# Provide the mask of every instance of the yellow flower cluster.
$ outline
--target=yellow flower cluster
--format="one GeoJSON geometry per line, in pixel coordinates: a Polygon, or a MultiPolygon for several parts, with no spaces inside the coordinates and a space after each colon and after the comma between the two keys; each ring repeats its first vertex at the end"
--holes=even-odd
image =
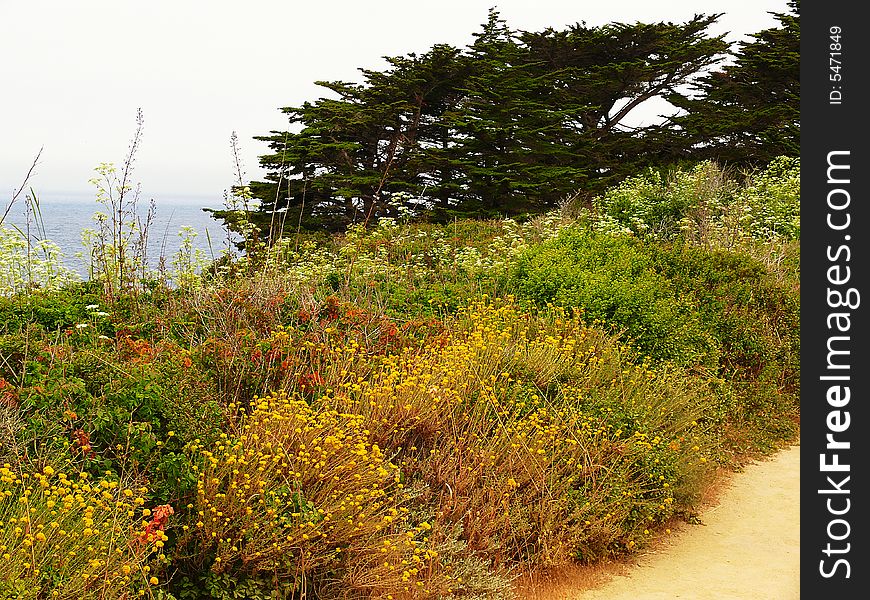
{"type": "Polygon", "coordinates": [[[149,522],[143,518],[144,496],[148,489],[124,487],[111,478],[92,480],[86,472],[73,476],[46,466],[39,471],[29,472],[7,463],[0,467],[0,597],[45,598],[121,597],[126,594],[145,593],[150,578],[147,557],[154,549],[153,542],[140,540],[145,534],[149,522]]]}
{"type": "Polygon", "coordinates": [[[237,436],[223,435],[216,445],[207,448],[194,444],[190,448],[201,453],[204,460],[198,482],[196,534],[201,541],[216,548],[215,572],[238,564],[249,570],[270,570],[297,575],[341,561],[364,562],[363,556],[376,556],[372,568],[380,574],[372,581],[414,586],[422,567],[434,558],[421,533],[407,528],[406,511],[400,505],[403,498],[399,469],[388,461],[380,447],[370,441],[363,416],[328,409],[316,410],[304,402],[282,393],[256,399],[237,436]]]}
{"type": "Polygon", "coordinates": [[[688,421],[704,409],[701,401],[691,410],[686,409],[687,390],[680,378],[652,368],[648,361],[630,363],[627,350],[602,330],[585,326],[578,317],[556,308],[537,317],[523,312],[512,303],[482,299],[459,314],[449,336],[440,343],[383,359],[373,373],[348,379],[335,394],[320,400],[348,413],[364,415],[374,441],[399,455],[401,468],[409,477],[421,479],[441,494],[445,502],[437,507],[442,521],[461,521],[468,545],[508,554],[501,559],[558,562],[589,541],[606,548],[635,528],[632,520],[641,513],[648,528],[650,519],[660,522],[674,511],[673,477],[659,479],[686,451],[688,421]],[[635,437],[625,430],[631,423],[643,429],[635,437]]]}
{"type": "MultiPolygon", "coordinates": [[[[422,346],[386,356],[370,353],[353,338],[309,348],[302,343],[304,376],[317,381],[321,396],[307,402],[283,392],[256,399],[235,433],[206,448],[192,445],[203,457],[193,535],[216,552],[215,571],[245,569],[299,574],[326,567],[339,574],[346,589],[424,595],[437,589],[462,588],[436,554],[447,532],[461,527],[463,543],[499,564],[533,563],[551,566],[579,553],[585,556],[619,545],[633,547],[651,527],[664,521],[675,509],[680,473],[692,461],[700,465],[702,439],[690,423],[703,414],[705,404],[684,375],[639,360],[612,335],[555,306],[534,314],[525,312],[512,301],[482,298],[451,319],[445,332],[422,346]],[[427,496],[426,524],[410,522],[407,483],[427,496]]],[[[276,329],[271,339],[284,341],[281,329],[276,329]]]]}

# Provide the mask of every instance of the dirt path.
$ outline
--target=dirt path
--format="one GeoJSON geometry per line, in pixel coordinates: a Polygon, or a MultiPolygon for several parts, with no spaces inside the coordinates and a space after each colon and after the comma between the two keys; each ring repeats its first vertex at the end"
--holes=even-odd
{"type": "Polygon", "coordinates": [[[793,445],[768,460],[751,464],[732,476],[719,492],[716,503],[699,512],[703,525],[682,524],[664,541],[626,563],[610,565],[590,574],[579,571],[561,582],[524,595],[529,600],[794,600],[799,598],[800,448],[793,445]]]}

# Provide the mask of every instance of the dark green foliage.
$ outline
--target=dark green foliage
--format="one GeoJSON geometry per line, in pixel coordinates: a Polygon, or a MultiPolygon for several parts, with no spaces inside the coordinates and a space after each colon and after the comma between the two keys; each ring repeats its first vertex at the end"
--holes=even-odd
{"type": "Polygon", "coordinates": [[[693,157],[710,158],[729,164],[754,165],[766,163],[780,155],[795,157],[800,153],[800,0],[790,0],[788,14],[774,14],[781,26],[755,33],[752,41],[743,43],[735,56],[735,62],[703,78],[696,86],[698,96],[691,97],[675,94],[668,97],[668,101],[687,112],[674,120],[675,124],[685,130],[693,157]]]}
{"type": "MultiPolygon", "coordinates": [[[[671,133],[659,126],[627,127],[624,121],[636,107],[692,80],[700,71],[717,62],[726,49],[721,37],[709,38],[705,31],[720,15],[696,17],[682,24],[664,23],[612,23],[598,28],[577,24],[561,31],[550,28],[538,33],[521,32],[519,39],[523,54],[521,64],[536,83],[535,96],[541,119],[523,128],[522,145],[529,147],[546,132],[546,144],[532,162],[537,165],[559,165],[576,171],[582,169],[584,179],[557,184],[555,191],[564,197],[572,193],[594,194],[647,166],[660,163],[667,156],[671,133]]],[[[565,177],[552,170],[543,175],[558,183],[565,177]]]]}
{"type": "Polygon", "coordinates": [[[290,600],[301,597],[298,584],[294,580],[281,579],[273,574],[248,574],[243,572],[217,573],[202,569],[189,575],[179,576],[172,581],[170,592],[175,600],[290,600]]]}
{"type": "MultiPolygon", "coordinates": [[[[390,66],[383,72],[362,70],[363,83],[318,82],[336,96],[282,109],[295,130],[256,137],[268,143],[273,153],[260,158],[268,180],[249,184],[251,192],[263,205],[250,217],[264,235],[275,237],[298,226],[341,230],[351,223],[401,215],[400,210],[438,222],[460,217],[494,217],[540,213],[577,194],[592,194],[646,165],[657,163],[675,142],[672,133],[659,126],[629,128],[623,123],[632,110],[648,99],[665,95],[717,61],[727,47],[720,37],[708,38],[705,31],[718,17],[696,17],[685,24],[613,24],[593,28],[580,23],[561,31],[519,32],[511,31],[493,10],[472,44],[464,50],[438,44],[425,54],[386,58],[390,66]]],[[[233,214],[219,211],[216,215],[232,224],[233,214]]]]}
{"type": "Polygon", "coordinates": [[[437,45],[424,55],[388,58],[389,68],[384,72],[362,70],[365,83],[317,82],[337,96],[282,109],[291,125],[299,125],[297,132],[277,132],[255,138],[267,142],[275,153],[261,158],[261,165],[269,171],[266,182],[254,182],[250,185],[253,195],[263,201],[263,207],[253,218],[264,232],[269,232],[272,224],[271,211],[276,208],[285,211],[279,217],[285,229],[294,228],[300,221],[308,228],[342,229],[348,224],[390,214],[389,193],[419,189],[426,184],[426,169],[439,170],[444,174],[443,185],[436,189],[430,185],[431,194],[446,198],[456,188],[449,183],[448,166],[439,161],[437,148],[433,152],[433,159],[424,166],[420,164],[420,154],[430,147],[438,147],[449,142],[440,117],[455,104],[468,62],[457,49],[447,45],[437,45]]]}

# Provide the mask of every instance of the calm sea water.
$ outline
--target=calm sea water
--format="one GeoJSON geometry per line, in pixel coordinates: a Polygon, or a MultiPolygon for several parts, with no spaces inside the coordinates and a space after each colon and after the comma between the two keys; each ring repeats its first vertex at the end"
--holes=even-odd
{"type": "MultiPolygon", "coordinates": [[[[166,256],[166,265],[170,267],[172,257],[178,250],[182,241],[179,231],[184,227],[191,227],[197,235],[193,239],[193,246],[202,250],[207,258],[220,255],[221,251],[226,248],[226,233],[220,221],[213,219],[203,208],[222,208],[222,199],[194,197],[182,197],[169,200],[155,199],[156,211],[148,232],[147,257],[150,266],[156,269],[161,256],[166,256]]],[[[66,266],[84,276],[87,270],[87,264],[75,254],[83,251],[82,233],[86,228],[98,229],[93,217],[96,212],[108,212],[92,197],[70,194],[42,194],[39,198],[40,211],[44,227],[45,237],[58,245],[63,253],[63,261],[66,266]]],[[[13,224],[24,230],[27,220],[25,204],[17,203],[7,216],[4,226],[13,224]]],[[[143,223],[148,209],[148,201],[140,200],[137,212],[143,223]]],[[[31,232],[36,233],[35,224],[31,223],[31,232]]]]}

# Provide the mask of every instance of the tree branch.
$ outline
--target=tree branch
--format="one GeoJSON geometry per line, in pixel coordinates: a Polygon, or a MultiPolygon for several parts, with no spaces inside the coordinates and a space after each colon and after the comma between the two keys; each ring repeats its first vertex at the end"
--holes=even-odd
{"type": "Polygon", "coordinates": [[[32,175],[44,148],[42,146],[33,160],[31,165],[27,172],[23,181],[8,203],[3,214],[0,218],[0,226],[4,222],[12,207],[16,202],[22,192],[27,186],[29,180],[32,175]]]}

